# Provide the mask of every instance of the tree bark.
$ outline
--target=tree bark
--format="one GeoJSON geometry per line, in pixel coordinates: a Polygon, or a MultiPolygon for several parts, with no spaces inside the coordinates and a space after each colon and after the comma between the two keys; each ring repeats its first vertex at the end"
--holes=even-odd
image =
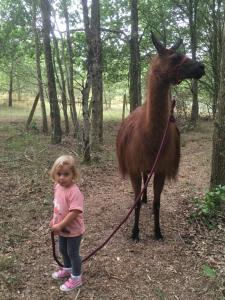
{"type": "Polygon", "coordinates": [[[91,158],[91,154],[90,133],[90,122],[89,107],[88,103],[90,90],[91,86],[91,58],[92,54],[91,49],[91,38],[90,25],[88,13],[87,0],[82,0],[83,12],[83,18],[84,22],[85,32],[87,47],[87,64],[86,62],[87,70],[87,80],[82,92],[82,100],[83,122],[83,147],[84,153],[83,158],[84,162],[90,162],[91,158]]]}
{"type": "Polygon", "coordinates": [[[131,29],[130,50],[130,84],[129,88],[130,106],[130,111],[131,113],[136,107],[141,105],[141,83],[140,62],[140,58],[139,43],[138,38],[139,40],[138,27],[138,0],[131,0],[131,29]]]}
{"type": "Polygon", "coordinates": [[[42,116],[42,130],[44,133],[49,131],[48,130],[47,115],[46,111],[44,95],[43,86],[42,76],[41,67],[40,57],[41,55],[40,42],[37,29],[36,22],[37,9],[35,0],[32,1],[33,25],[33,29],[35,41],[35,48],[36,66],[37,78],[38,82],[38,86],[41,104],[42,116]]]}
{"type": "MultiPolygon", "coordinates": [[[[190,31],[191,43],[191,47],[192,59],[196,61],[197,43],[197,22],[198,2],[200,0],[189,0],[188,3],[189,19],[190,31]]],[[[195,126],[198,120],[199,113],[198,96],[198,82],[196,79],[192,79],[192,104],[191,119],[191,123],[195,126]]]]}
{"type": "Polygon", "coordinates": [[[9,83],[8,98],[8,106],[11,107],[12,107],[12,103],[13,101],[12,97],[13,91],[13,68],[14,66],[12,61],[10,73],[9,83]]]}
{"type": "Polygon", "coordinates": [[[18,95],[17,99],[20,103],[21,99],[21,89],[20,78],[17,78],[17,87],[18,91],[17,95],[18,95]]]}
{"type": "Polygon", "coordinates": [[[122,116],[122,120],[124,120],[125,116],[125,112],[127,103],[126,96],[126,92],[123,97],[123,101],[122,116]]]}
{"type": "Polygon", "coordinates": [[[45,60],[47,72],[48,84],[48,89],[50,105],[51,124],[52,128],[52,132],[51,139],[52,143],[60,143],[61,141],[62,134],[60,120],[60,114],[57,96],[55,78],[52,57],[51,45],[50,34],[51,30],[50,11],[50,6],[48,0],[41,0],[40,2],[41,6],[41,10],[43,27],[43,39],[45,56],[45,60]]]}
{"type": "Polygon", "coordinates": [[[92,61],[91,66],[92,64],[91,70],[92,92],[92,145],[95,150],[98,151],[101,143],[103,142],[103,95],[102,72],[102,51],[101,47],[100,26],[100,9],[99,0],[92,0],[91,13],[91,35],[92,61]]]}
{"type": "Polygon", "coordinates": [[[214,128],[213,140],[212,163],[211,179],[210,184],[211,184],[211,188],[217,185],[225,185],[225,128],[225,25],[223,28],[222,50],[221,55],[220,80],[220,84],[218,100],[218,106],[215,123],[214,128]]]}
{"type": "Polygon", "coordinates": [[[209,8],[212,12],[212,25],[211,23],[209,27],[210,33],[210,48],[209,50],[211,61],[213,77],[213,92],[212,90],[213,97],[213,101],[212,108],[213,116],[215,119],[216,113],[217,103],[219,90],[220,82],[220,73],[219,75],[220,70],[221,48],[221,39],[222,33],[220,29],[222,27],[221,24],[221,20],[223,20],[223,17],[221,15],[221,1],[219,0],[218,1],[212,0],[214,1],[210,2],[209,8]]]}
{"type": "Polygon", "coordinates": [[[191,123],[194,125],[196,125],[199,115],[199,111],[198,94],[198,81],[194,79],[193,79],[191,84],[192,100],[192,104],[191,119],[191,123]]]}
{"type": "Polygon", "coordinates": [[[75,136],[78,136],[79,126],[76,108],[75,98],[74,91],[73,83],[74,73],[73,65],[74,63],[74,57],[72,47],[72,43],[70,33],[69,18],[67,4],[65,0],[63,0],[63,11],[65,19],[66,25],[67,45],[68,61],[69,65],[68,72],[69,70],[68,79],[68,92],[70,100],[71,106],[71,113],[73,124],[74,124],[75,136]]]}
{"type": "Polygon", "coordinates": [[[36,109],[40,95],[40,93],[38,93],[35,98],[33,105],[28,118],[26,124],[26,129],[28,130],[30,125],[33,118],[34,113],[36,109]]]}
{"type": "Polygon", "coordinates": [[[84,127],[83,132],[83,154],[84,152],[83,158],[84,162],[90,162],[91,160],[91,153],[90,134],[90,122],[88,104],[89,96],[91,85],[91,79],[90,74],[88,71],[87,79],[84,87],[82,93],[82,106],[84,127]]]}
{"type": "Polygon", "coordinates": [[[67,105],[66,88],[66,84],[63,71],[62,64],[59,51],[58,42],[58,41],[54,34],[54,31],[52,31],[54,46],[56,54],[57,64],[58,64],[61,81],[59,84],[61,90],[62,98],[62,104],[64,117],[65,125],[65,131],[67,135],[69,132],[69,120],[67,112],[67,105]]]}

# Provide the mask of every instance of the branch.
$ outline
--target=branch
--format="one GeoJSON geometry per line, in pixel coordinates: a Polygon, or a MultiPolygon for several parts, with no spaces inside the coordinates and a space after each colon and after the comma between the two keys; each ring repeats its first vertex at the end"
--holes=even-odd
{"type": "Polygon", "coordinates": [[[125,42],[129,42],[129,38],[130,38],[124,31],[111,29],[103,28],[101,28],[102,33],[103,32],[107,32],[112,33],[119,35],[117,34],[121,34],[125,36],[125,39],[124,39],[120,37],[120,39],[124,41],[125,42]]]}

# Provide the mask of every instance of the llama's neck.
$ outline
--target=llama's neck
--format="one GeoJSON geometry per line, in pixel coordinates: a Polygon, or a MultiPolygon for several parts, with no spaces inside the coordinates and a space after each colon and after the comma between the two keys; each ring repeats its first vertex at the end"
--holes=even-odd
{"type": "Polygon", "coordinates": [[[161,132],[165,127],[169,117],[170,107],[169,108],[170,103],[169,99],[170,99],[169,95],[170,89],[170,84],[165,82],[163,79],[151,72],[150,77],[148,83],[147,91],[146,108],[146,114],[147,128],[150,130],[155,130],[155,128],[157,128],[157,132],[161,132]]]}

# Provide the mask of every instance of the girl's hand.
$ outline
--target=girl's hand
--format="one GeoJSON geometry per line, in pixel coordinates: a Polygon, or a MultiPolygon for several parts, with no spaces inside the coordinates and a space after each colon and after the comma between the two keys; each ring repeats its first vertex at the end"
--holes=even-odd
{"type": "Polygon", "coordinates": [[[62,229],[60,225],[61,224],[56,224],[51,227],[51,231],[55,232],[53,233],[55,234],[59,234],[62,229]]]}

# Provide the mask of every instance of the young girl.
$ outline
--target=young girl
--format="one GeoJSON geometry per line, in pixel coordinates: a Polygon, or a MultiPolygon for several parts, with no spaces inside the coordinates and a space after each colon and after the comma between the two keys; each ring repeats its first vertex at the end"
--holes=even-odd
{"type": "Polygon", "coordinates": [[[51,177],[55,183],[54,190],[54,211],[53,218],[50,223],[51,230],[56,234],[59,235],[59,250],[63,259],[64,267],[53,273],[52,276],[55,279],[60,279],[69,277],[67,281],[59,287],[61,291],[70,291],[82,285],[81,270],[81,260],[79,252],[80,245],[83,233],[84,233],[83,208],[83,195],[79,189],[75,182],[78,176],[74,158],[69,155],[62,155],[54,163],[50,172],[51,177]]]}

